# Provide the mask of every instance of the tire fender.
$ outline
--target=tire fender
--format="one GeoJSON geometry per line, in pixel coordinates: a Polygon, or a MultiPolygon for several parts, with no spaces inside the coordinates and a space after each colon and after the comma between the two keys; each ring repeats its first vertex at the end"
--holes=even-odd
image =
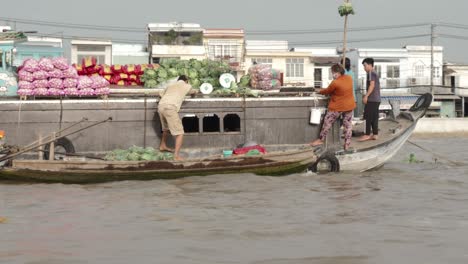
{"type": "Polygon", "coordinates": [[[309,164],[308,170],[311,171],[315,173],[318,171],[318,164],[323,161],[327,161],[330,165],[329,171],[327,172],[339,172],[340,170],[340,166],[339,161],[334,154],[335,153],[327,152],[323,154],[315,161],[315,162],[310,165],[309,164]]]}
{"type": "MultiPolygon", "coordinates": [[[[75,153],[75,149],[73,144],[70,140],[65,137],[57,139],[54,143],[55,147],[60,146],[64,149],[65,149],[65,152],[68,153],[74,154],[75,153]]],[[[44,152],[43,156],[45,160],[48,160],[49,158],[50,144],[46,144],[44,148],[44,152]]]]}

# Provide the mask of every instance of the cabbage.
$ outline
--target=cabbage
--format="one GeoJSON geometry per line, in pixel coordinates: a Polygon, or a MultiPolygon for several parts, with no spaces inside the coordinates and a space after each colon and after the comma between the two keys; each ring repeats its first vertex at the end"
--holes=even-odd
{"type": "Polygon", "coordinates": [[[192,87],[196,88],[200,87],[201,83],[202,82],[198,79],[190,79],[189,82],[192,87]]]}
{"type": "Polygon", "coordinates": [[[144,73],[145,79],[147,78],[148,79],[155,79],[157,76],[157,74],[155,70],[151,68],[147,68],[149,69],[146,69],[144,73]]]}
{"type": "Polygon", "coordinates": [[[156,80],[152,79],[148,80],[147,79],[144,83],[144,87],[147,88],[155,88],[158,84],[158,82],[156,80]]]}
{"type": "Polygon", "coordinates": [[[168,74],[166,70],[162,68],[158,68],[157,72],[158,76],[158,77],[163,78],[164,78],[164,79],[168,77],[168,74]]]}
{"type": "Polygon", "coordinates": [[[240,80],[239,85],[241,87],[246,87],[250,85],[250,75],[248,74],[243,76],[242,76],[240,80]]]}
{"type": "Polygon", "coordinates": [[[194,79],[198,77],[198,74],[196,70],[192,69],[191,69],[189,70],[188,71],[188,75],[189,79],[194,79]]]}
{"type": "Polygon", "coordinates": [[[177,77],[179,74],[177,69],[173,68],[172,68],[168,70],[170,78],[171,77],[177,77]]]}

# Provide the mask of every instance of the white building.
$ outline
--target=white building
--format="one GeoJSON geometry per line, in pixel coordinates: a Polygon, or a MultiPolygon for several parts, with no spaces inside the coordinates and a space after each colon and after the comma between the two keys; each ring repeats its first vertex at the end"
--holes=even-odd
{"type": "Polygon", "coordinates": [[[242,76],[243,71],[245,56],[245,34],[243,29],[205,29],[203,32],[203,42],[205,47],[205,51],[208,59],[213,60],[219,60],[226,61],[230,65],[232,70],[242,76]]]}
{"type": "MultiPolygon", "coordinates": [[[[305,52],[309,53],[310,59],[310,64],[308,67],[310,71],[313,71],[312,80],[307,82],[310,86],[317,88],[322,88],[326,87],[330,84],[333,79],[331,72],[331,67],[333,64],[340,63],[340,54],[338,53],[336,48],[322,47],[315,47],[313,48],[294,48],[293,50],[297,52],[305,52]]],[[[307,76],[311,76],[310,72],[307,76]]]]}
{"type": "Polygon", "coordinates": [[[124,44],[112,43],[112,63],[115,64],[125,65],[126,64],[145,64],[149,63],[149,54],[146,45],[134,44],[124,44]]]}
{"type": "Polygon", "coordinates": [[[279,70],[283,73],[283,82],[284,86],[309,86],[313,85],[313,68],[311,68],[310,59],[310,54],[307,52],[290,51],[288,45],[288,41],[251,40],[246,42],[245,71],[255,63],[268,64],[272,66],[272,68],[279,70]]]}
{"type": "Polygon", "coordinates": [[[83,58],[91,57],[95,57],[97,60],[97,64],[103,64],[112,65],[112,42],[103,40],[71,40],[71,63],[81,63],[83,58]]]}
{"type": "MultiPolygon", "coordinates": [[[[362,61],[369,56],[375,60],[374,67],[379,76],[382,89],[413,86],[420,85],[431,85],[431,75],[430,71],[431,65],[431,46],[407,46],[400,49],[388,49],[380,48],[376,49],[360,48],[352,50],[345,55],[351,59],[352,67],[358,78],[361,89],[365,88],[365,82],[366,74],[362,65],[362,61]]],[[[443,48],[438,46],[434,48],[434,72],[433,85],[443,85],[442,75],[443,55],[443,48]]]]}
{"type": "Polygon", "coordinates": [[[199,24],[171,22],[173,23],[156,23],[148,24],[149,48],[149,52],[152,63],[160,63],[162,59],[173,58],[185,60],[192,59],[202,59],[206,58],[206,53],[205,48],[203,45],[203,29],[199,24]]]}

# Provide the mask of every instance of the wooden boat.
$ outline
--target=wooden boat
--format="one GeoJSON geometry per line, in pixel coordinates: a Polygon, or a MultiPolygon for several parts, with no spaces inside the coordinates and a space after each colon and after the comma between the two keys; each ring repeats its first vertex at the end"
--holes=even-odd
{"type": "MultiPolygon", "coordinates": [[[[432,101],[433,96],[428,93],[420,96],[411,108],[407,111],[399,112],[398,105],[395,106],[389,117],[379,121],[379,131],[378,140],[372,140],[361,142],[353,139],[351,146],[352,148],[348,151],[343,151],[340,147],[342,143],[334,137],[337,143],[323,151],[319,152],[317,161],[309,168],[313,171],[317,171],[320,163],[326,163],[322,166],[325,170],[332,171],[356,171],[361,172],[381,167],[387,161],[393,157],[403,145],[411,135],[416,126],[418,120],[424,116],[432,101]]],[[[353,131],[365,131],[365,123],[361,123],[353,127],[353,131]]]]}
{"type": "MultiPolygon", "coordinates": [[[[267,154],[256,156],[237,155],[228,157],[221,157],[222,148],[194,149],[189,153],[185,153],[191,158],[182,161],[114,161],[90,160],[85,158],[60,160],[12,160],[11,165],[0,170],[0,179],[11,180],[74,183],[90,183],[123,180],[135,180],[168,179],[189,176],[206,175],[230,173],[254,173],[260,175],[282,175],[305,171],[307,168],[312,171],[364,171],[380,167],[396,153],[406,141],[414,129],[419,119],[423,117],[432,100],[432,94],[423,94],[410,109],[400,113],[397,106],[389,117],[379,122],[380,131],[378,140],[359,142],[353,139],[352,144],[352,149],[344,152],[341,147],[343,141],[339,135],[339,125],[334,126],[334,130],[324,146],[313,148],[305,144],[281,145],[266,145],[267,154]]],[[[363,122],[353,130],[363,131],[363,122]]]]}
{"type": "MultiPolygon", "coordinates": [[[[266,146],[267,153],[260,156],[237,155],[226,157],[219,155],[211,155],[215,150],[211,149],[189,154],[195,156],[208,154],[209,158],[189,159],[181,161],[108,161],[83,159],[51,160],[13,160],[11,166],[0,170],[0,179],[9,180],[74,183],[91,183],[111,181],[126,180],[172,179],[187,176],[197,176],[232,173],[254,173],[260,175],[282,175],[305,171],[307,167],[317,159],[312,148],[306,145],[281,145],[277,146],[266,146]]],[[[223,153],[220,148],[216,153],[223,153]]]]}

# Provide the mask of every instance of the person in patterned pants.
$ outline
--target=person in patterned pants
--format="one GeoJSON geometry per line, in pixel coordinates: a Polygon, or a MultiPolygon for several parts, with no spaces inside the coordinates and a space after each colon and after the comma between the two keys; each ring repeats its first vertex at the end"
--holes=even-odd
{"type": "Polygon", "coordinates": [[[311,146],[317,146],[322,145],[332,125],[340,115],[343,119],[343,122],[345,138],[344,149],[348,150],[351,143],[352,129],[352,122],[353,111],[356,106],[355,99],[353,93],[353,81],[351,76],[345,74],[344,68],[340,64],[336,64],[331,67],[334,80],[332,82],[327,88],[318,90],[319,94],[329,95],[331,96],[327,111],[319,138],[310,143],[311,146]]]}

